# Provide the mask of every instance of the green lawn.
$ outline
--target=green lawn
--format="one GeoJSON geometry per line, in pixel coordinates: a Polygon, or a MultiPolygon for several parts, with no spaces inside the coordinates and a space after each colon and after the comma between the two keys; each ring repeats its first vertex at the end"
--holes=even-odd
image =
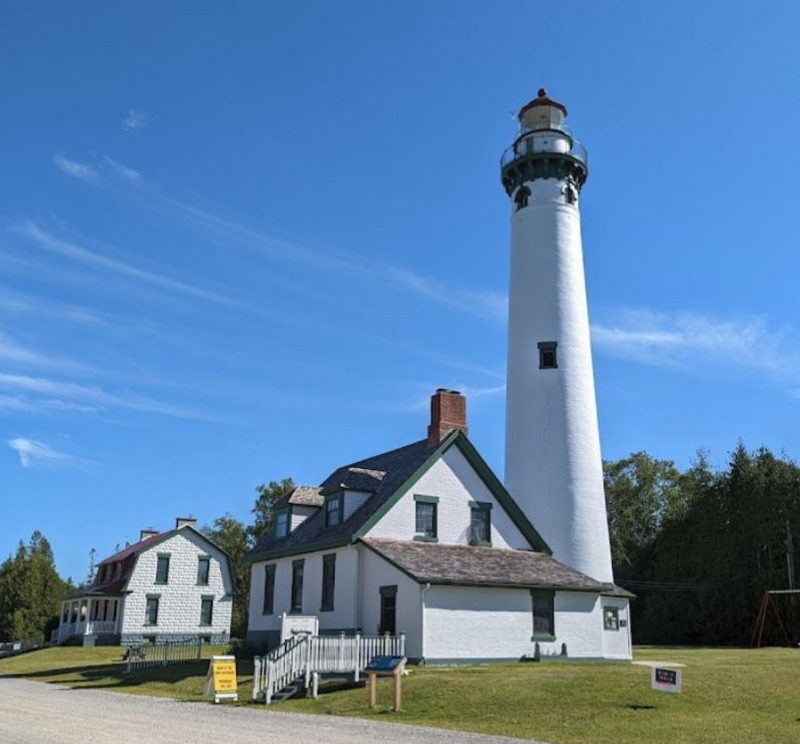
{"type": "MultiPolygon", "coordinates": [[[[379,709],[373,712],[366,709],[366,692],[362,687],[323,695],[318,700],[296,699],[263,711],[278,710],[363,717],[530,738],[562,744],[633,744],[671,742],[694,744],[717,744],[737,742],[772,744],[800,743],[800,649],[763,649],[759,650],[637,647],[636,658],[678,661],[685,664],[682,694],[676,695],[651,691],[648,668],[629,664],[552,662],[448,668],[413,668],[404,681],[403,712],[390,715],[391,682],[381,680],[378,692],[379,709]]],[[[192,700],[200,699],[208,662],[203,662],[148,670],[122,676],[121,649],[48,649],[0,661],[0,674],[21,676],[78,687],[92,687],[192,700]]],[[[239,661],[240,693],[243,703],[249,699],[250,665],[239,661]]]]}

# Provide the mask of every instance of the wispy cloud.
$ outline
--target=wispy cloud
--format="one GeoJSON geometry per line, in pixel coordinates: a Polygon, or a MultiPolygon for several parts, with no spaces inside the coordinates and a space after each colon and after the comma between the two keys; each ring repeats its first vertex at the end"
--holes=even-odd
{"type": "Polygon", "coordinates": [[[118,175],[125,180],[135,182],[140,180],[141,176],[140,172],[133,168],[127,166],[107,156],[104,156],[102,162],[114,171],[118,175]]]}
{"type": "Polygon", "coordinates": [[[42,355],[37,353],[18,344],[9,337],[0,329],[0,359],[8,361],[30,365],[40,365],[50,363],[50,360],[42,355]]]}
{"type": "Polygon", "coordinates": [[[92,181],[96,179],[98,175],[97,170],[90,164],[72,160],[62,155],[58,154],[53,157],[53,163],[63,172],[71,177],[86,181],[92,181]]]}
{"type": "Polygon", "coordinates": [[[33,241],[41,247],[49,251],[93,267],[105,270],[150,284],[220,304],[242,308],[244,304],[234,299],[169,277],[165,275],[142,269],[126,262],[103,255],[66,240],[61,239],[39,227],[35,222],[28,221],[14,231],[33,241]]]}
{"type": "Polygon", "coordinates": [[[133,393],[117,394],[109,392],[98,386],[24,375],[0,373],[0,390],[15,392],[31,395],[45,396],[53,402],[50,407],[68,411],[70,406],[80,406],[71,410],[80,410],[87,402],[91,407],[112,408],[121,408],[190,419],[206,419],[204,415],[188,409],[159,401],[133,393]]]}
{"type": "Polygon", "coordinates": [[[438,303],[452,307],[464,312],[497,322],[505,321],[507,313],[507,294],[500,292],[459,288],[450,286],[431,278],[420,275],[407,269],[389,265],[386,269],[386,278],[397,287],[409,291],[438,303]]]}
{"type": "Polygon", "coordinates": [[[129,109],[122,121],[122,128],[127,131],[133,131],[141,129],[148,125],[151,121],[151,117],[149,113],[145,111],[133,109],[129,109]]]}
{"type": "Polygon", "coordinates": [[[7,441],[8,446],[18,453],[22,467],[29,468],[39,464],[46,465],[75,463],[79,460],[70,455],[54,450],[44,443],[32,439],[21,437],[17,437],[7,441]]]}
{"type": "Polygon", "coordinates": [[[614,322],[592,325],[592,336],[595,347],[600,351],[614,356],[649,365],[674,369],[694,370],[703,369],[748,369],[771,373],[780,376],[800,375],[800,351],[788,329],[771,329],[764,317],[748,317],[736,319],[725,319],[689,312],[669,314],[643,310],[623,310],[617,312],[614,322]]]}

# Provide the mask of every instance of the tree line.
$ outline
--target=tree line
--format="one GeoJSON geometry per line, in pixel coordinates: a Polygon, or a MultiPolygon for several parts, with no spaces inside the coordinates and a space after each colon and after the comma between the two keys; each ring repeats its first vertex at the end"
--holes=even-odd
{"type": "MultiPolygon", "coordinates": [[[[638,595],[631,605],[633,637],[635,643],[750,645],[764,591],[792,587],[795,562],[793,543],[800,535],[800,468],[785,456],[778,457],[764,448],[749,452],[739,443],[725,467],[715,471],[702,451],[683,472],[670,460],[659,460],[642,451],[604,465],[604,479],[615,581],[638,595]]],[[[61,596],[73,589],[72,581],[59,578],[48,541],[36,531],[27,545],[21,542],[16,553],[0,565],[0,640],[27,640],[41,637],[57,626],[61,596]]],[[[250,582],[246,553],[272,528],[275,504],[295,487],[291,477],[257,486],[250,525],[225,513],[200,530],[229,555],[235,584],[231,634],[236,639],[246,637],[250,582]]],[[[764,631],[764,643],[800,642],[800,594],[777,595],[764,631]],[[774,620],[778,611],[784,627],[774,620]]]]}
{"type": "MultiPolygon", "coordinates": [[[[714,471],[702,451],[685,471],[678,470],[672,461],[656,459],[641,451],[621,460],[604,463],[605,485],[615,581],[638,595],[631,605],[633,637],[636,643],[750,645],[765,591],[795,588],[794,539],[800,535],[800,468],[786,457],[777,457],[764,447],[749,453],[740,442],[724,468],[714,471]]],[[[763,643],[782,644],[800,642],[800,595],[774,595],[764,628],[763,643]]]]}

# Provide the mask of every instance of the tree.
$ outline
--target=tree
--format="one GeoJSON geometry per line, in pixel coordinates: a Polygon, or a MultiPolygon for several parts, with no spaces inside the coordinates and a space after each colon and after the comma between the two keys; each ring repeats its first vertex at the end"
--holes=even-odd
{"type": "Polygon", "coordinates": [[[685,497],[680,484],[680,473],[671,460],[657,460],[645,452],[634,452],[627,458],[614,462],[604,462],[604,480],[613,563],[614,569],[627,573],[630,568],[637,569],[644,552],[650,547],[666,522],[684,511],[685,497]]]}
{"type": "Polygon", "coordinates": [[[61,597],[70,590],[71,586],[62,580],[56,571],[52,549],[49,543],[40,532],[34,531],[27,546],[20,542],[15,556],[7,559],[0,567],[0,638],[11,640],[38,640],[58,624],[58,615],[61,597]]]}
{"type": "Polygon", "coordinates": [[[256,487],[257,496],[252,512],[255,517],[255,522],[249,529],[251,535],[256,543],[272,528],[275,516],[274,509],[276,503],[281,499],[291,493],[295,486],[292,478],[285,478],[279,482],[271,481],[266,485],[262,484],[256,487]]]}
{"type": "Polygon", "coordinates": [[[245,556],[252,546],[253,540],[247,527],[227,512],[225,515],[214,520],[213,524],[204,526],[201,531],[209,539],[228,554],[234,583],[234,593],[232,613],[231,632],[232,637],[245,638],[247,629],[247,616],[249,604],[250,585],[249,566],[245,560],[245,556]]]}

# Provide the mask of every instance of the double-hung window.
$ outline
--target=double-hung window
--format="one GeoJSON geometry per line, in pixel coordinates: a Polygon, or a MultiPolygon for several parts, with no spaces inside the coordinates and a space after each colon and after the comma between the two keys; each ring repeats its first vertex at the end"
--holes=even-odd
{"type": "Polygon", "coordinates": [[[297,614],[302,613],[303,587],[304,559],[299,559],[292,562],[291,606],[290,612],[297,614]]]}
{"type": "Polygon", "coordinates": [[[197,584],[200,585],[208,585],[209,581],[210,565],[210,557],[206,556],[200,556],[198,559],[197,584]]]}
{"type": "Polygon", "coordinates": [[[342,491],[336,493],[325,495],[324,516],[324,528],[331,528],[341,524],[343,517],[343,499],[344,495],[342,491]]]}
{"type": "Polygon", "coordinates": [[[170,559],[170,554],[158,554],[155,581],[156,584],[167,584],[168,582],[170,559]]]}
{"type": "Polygon", "coordinates": [[[537,641],[551,641],[555,640],[554,614],[554,590],[549,590],[531,589],[533,622],[533,631],[532,640],[537,641]]]}
{"type": "Polygon", "coordinates": [[[336,553],[322,556],[322,591],[320,611],[334,611],[336,559],[336,553]]]}
{"type": "Polygon", "coordinates": [[[491,545],[491,510],[492,506],[491,502],[480,502],[470,501],[470,521],[469,542],[473,545],[491,545]]]}
{"type": "Polygon", "coordinates": [[[153,626],[158,624],[159,600],[159,595],[147,595],[146,600],[145,625],[153,626]]]}
{"type": "Polygon", "coordinates": [[[291,518],[289,506],[279,510],[276,515],[275,530],[275,536],[279,538],[287,536],[289,533],[290,518],[291,518]]]}
{"type": "Polygon", "coordinates": [[[438,497],[414,495],[415,507],[415,532],[414,539],[424,541],[437,541],[438,526],[437,520],[438,497]]]}
{"type": "Polygon", "coordinates": [[[209,596],[203,596],[201,599],[200,624],[202,626],[209,626],[212,624],[213,612],[213,597],[209,596]]]}
{"type": "Polygon", "coordinates": [[[270,564],[265,566],[264,586],[264,590],[262,610],[262,614],[269,615],[273,614],[274,600],[275,576],[276,564],[270,564]]]}

